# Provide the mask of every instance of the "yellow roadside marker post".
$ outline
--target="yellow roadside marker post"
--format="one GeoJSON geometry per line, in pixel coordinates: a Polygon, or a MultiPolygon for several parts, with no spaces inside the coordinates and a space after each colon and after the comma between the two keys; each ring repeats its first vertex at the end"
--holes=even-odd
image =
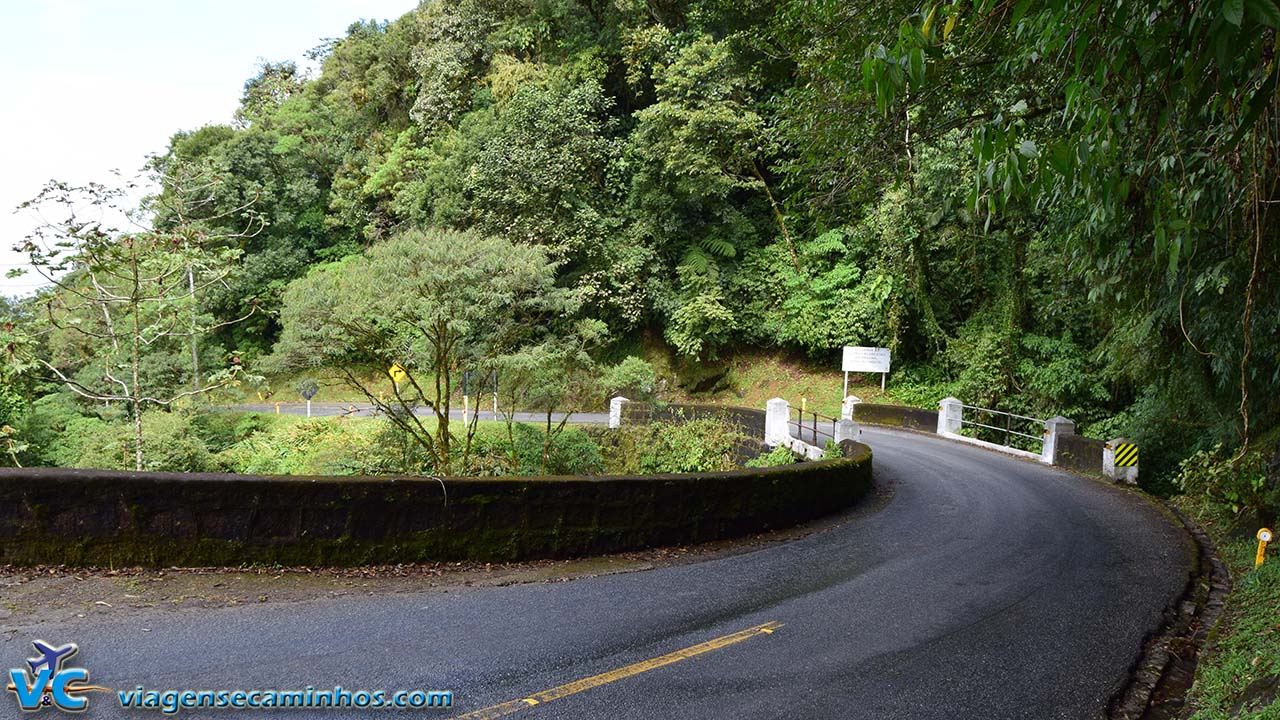
{"type": "Polygon", "coordinates": [[[275,414],[279,415],[281,413],[280,408],[281,404],[280,402],[276,402],[274,403],[275,407],[275,414]]]}
{"type": "Polygon", "coordinates": [[[1266,549],[1267,545],[1272,539],[1272,531],[1268,528],[1263,527],[1258,531],[1257,536],[1259,543],[1255,560],[1255,569],[1261,567],[1265,560],[1266,549]]]}

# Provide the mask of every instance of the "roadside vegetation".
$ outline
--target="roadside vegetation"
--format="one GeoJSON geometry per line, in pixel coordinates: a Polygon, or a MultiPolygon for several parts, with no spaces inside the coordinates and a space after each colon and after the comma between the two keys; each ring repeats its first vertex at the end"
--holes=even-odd
{"type": "MultiPolygon", "coordinates": [[[[1176,482],[1183,492],[1175,501],[1179,508],[1208,532],[1232,575],[1233,587],[1224,613],[1199,662],[1188,700],[1192,720],[1267,719],[1280,717],[1280,581],[1280,557],[1275,544],[1270,545],[1266,562],[1256,569],[1257,531],[1264,526],[1276,531],[1274,487],[1268,487],[1264,454],[1255,452],[1232,458],[1220,450],[1198,452],[1183,462],[1176,482]]],[[[1280,433],[1273,433],[1266,441],[1280,440],[1280,433]]]]}
{"type": "MultiPolygon", "coordinates": [[[[1252,686],[1269,704],[1279,670],[1276,563],[1252,573],[1242,535],[1280,513],[1280,114],[1276,0],[1090,2],[714,0],[655,2],[428,0],[391,22],[359,21],[313,50],[314,74],[290,62],[266,62],[247,81],[233,122],[179,130],[143,171],[155,191],[135,208],[130,184],[51,182],[23,206],[48,224],[16,245],[53,284],[31,297],[0,301],[0,465],[271,473],[443,473],[480,475],[718,470],[744,462],[742,438],[722,424],[661,424],[600,436],[552,419],[556,412],[599,410],[611,394],[656,401],[706,400],[758,407],[775,395],[832,416],[839,412],[841,345],[889,347],[895,371],[884,393],[873,376],[852,379],[862,400],[931,407],[942,397],[1034,417],[1067,416],[1094,438],[1130,437],[1141,446],[1143,487],[1182,501],[1214,529],[1237,575],[1237,594],[1192,696],[1202,718],[1232,717],[1252,686]],[[319,400],[376,404],[378,420],[310,420],[208,410],[210,405],[299,400],[304,381],[316,381],[319,400]],[[468,394],[546,418],[537,425],[451,421],[465,382],[468,394]]],[[[788,463],[786,453],[771,453],[754,464],[788,463]]]]}
{"type": "Polygon", "coordinates": [[[1254,538],[1255,523],[1240,523],[1227,509],[1185,499],[1179,502],[1180,507],[1209,532],[1232,575],[1233,587],[1225,611],[1198,662],[1194,683],[1186,700],[1191,720],[1262,720],[1280,717],[1280,625],[1275,612],[1280,605],[1280,558],[1273,549],[1263,567],[1255,569],[1254,562],[1258,541],[1254,538]]]}
{"type": "MultiPolygon", "coordinates": [[[[311,418],[252,411],[147,412],[142,421],[151,445],[146,471],[225,472],[265,475],[372,475],[434,473],[433,463],[388,420],[377,417],[339,417],[311,418]]],[[[592,475],[607,473],[641,474],[730,470],[742,466],[760,453],[759,439],[745,437],[732,423],[712,418],[689,421],[629,425],[616,432],[569,424],[547,444],[543,427],[531,423],[478,422],[465,463],[461,447],[454,447],[456,475],[481,476],[592,475]]],[[[53,394],[38,404],[21,430],[36,441],[18,456],[28,466],[58,466],[123,470],[134,469],[130,425],[108,417],[82,415],[67,397],[53,394]]],[[[424,422],[433,431],[434,420],[424,422]]]]}
{"type": "Polygon", "coordinates": [[[143,170],[154,192],[135,208],[128,183],[50,184],[23,206],[48,224],[16,244],[54,284],[32,297],[0,303],[0,462],[13,465],[123,462],[139,467],[205,468],[229,450],[191,443],[195,408],[244,400],[296,399],[299,380],[316,379],[321,395],[378,405],[400,456],[392,465],[453,473],[487,470],[486,429],[449,420],[465,379],[471,396],[499,390],[501,408],[541,413],[539,468],[552,468],[569,426],[548,420],[558,411],[600,409],[610,393],[672,401],[700,397],[754,406],[776,394],[834,416],[841,345],[889,347],[895,372],[883,395],[872,378],[855,378],[860,397],[930,407],[946,394],[971,404],[1040,417],[1063,414],[1093,437],[1129,436],[1142,446],[1142,483],[1158,493],[1214,491],[1174,485],[1182,460],[1214,449],[1237,470],[1257,452],[1262,488],[1238,496],[1239,512],[1275,513],[1278,447],[1260,440],[1280,424],[1280,246],[1273,208],[1280,183],[1280,129],[1274,49],[1280,13],[1273,0],[1219,3],[1137,2],[804,2],[788,0],[635,2],[429,0],[390,22],[361,21],[312,51],[318,70],[267,61],[247,80],[233,122],[179,130],[143,170]],[[42,429],[59,412],[81,437],[63,442],[42,429]]]}

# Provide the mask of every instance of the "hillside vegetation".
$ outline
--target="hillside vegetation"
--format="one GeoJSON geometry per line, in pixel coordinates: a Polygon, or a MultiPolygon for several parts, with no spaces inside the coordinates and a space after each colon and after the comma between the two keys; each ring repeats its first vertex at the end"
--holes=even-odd
{"type": "MultiPolygon", "coordinates": [[[[942,391],[973,403],[1037,416],[1066,415],[1095,436],[1128,435],[1143,445],[1143,481],[1169,490],[1181,458],[1216,446],[1228,469],[1276,455],[1256,442],[1280,416],[1280,249],[1273,214],[1279,129],[1274,0],[1219,3],[971,0],[948,2],[739,0],[428,0],[390,22],[362,21],[313,50],[319,72],[268,61],[246,84],[235,122],[179,131],[149,167],[161,190],[146,203],[150,226],[116,230],[74,216],[21,246],[45,269],[66,271],[56,288],[6,306],[6,362],[0,413],[9,464],[41,456],[29,407],[42,394],[76,392],[81,413],[133,424],[125,449],[142,467],[147,424],[140,418],[216,392],[248,391],[263,373],[302,377],[318,364],[349,375],[353,398],[372,397],[433,466],[445,469],[468,431],[448,425],[447,411],[467,370],[479,387],[496,372],[511,403],[532,409],[599,407],[608,391],[657,392],[642,344],[659,344],[685,394],[726,393],[725,374],[752,374],[733,359],[771,352],[835,369],[842,344],[890,347],[900,401],[931,404],[942,391]],[[422,425],[401,410],[422,403],[445,413],[422,425]]],[[[53,184],[32,202],[45,210],[123,201],[109,187],[53,184]]],[[[1266,513],[1278,482],[1273,459],[1261,492],[1244,497],[1228,471],[1204,491],[1266,513]]]]}

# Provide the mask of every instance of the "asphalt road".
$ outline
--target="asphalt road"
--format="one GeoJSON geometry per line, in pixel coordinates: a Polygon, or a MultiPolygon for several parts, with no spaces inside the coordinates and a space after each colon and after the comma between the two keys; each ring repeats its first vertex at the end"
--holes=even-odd
{"type": "MultiPolygon", "coordinates": [[[[926,436],[867,429],[878,484],[893,484],[893,497],[879,512],[853,511],[846,522],[796,540],[704,562],[568,582],[380,596],[126,616],[112,626],[87,620],[40,628],[44,640],[81,643],[76,665],[91,669],[93,683],[115,688],[193,689],[318,687],[449,689],[456,694],[453,710],[390,711],[180,712],[184,717],[444,718],[531,697],[482,717],[526,718],[981,718],[1096,718],[1133,663],[1145,636],[1186,582],[1189,540],[1152,505],[1128,492],[1021,460],[926,436]],[[605,673],[613,673],[576,687],[563,685],[605,673]],[[663,660],[621,672],[613,671],[656,658],[663,660]],[[773,623],[736,639],[732,634],[773,623]]],[[[26,636],[0,640],[0,668],[18,667],[30,649],[26,636]]],[[[145,717],[160,713],[123,712],[99,694],[84,717],[145,717]]]]}

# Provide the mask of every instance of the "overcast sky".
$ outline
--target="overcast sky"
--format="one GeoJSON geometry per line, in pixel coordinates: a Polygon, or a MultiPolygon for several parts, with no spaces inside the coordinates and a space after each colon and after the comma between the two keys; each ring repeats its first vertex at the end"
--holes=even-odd
{"type": "Polygon", "coordinates": [[[3,275],[25,259],[10,249],[33,229],[36,219],[12,209],[35,195],[50,178],[74,182],[107,181],[113,168],[130,175],[142,167],[148,154],[161,152],[175,131],[230,121],[245,83],[262,60],[304,62],[306,52],[328,38],[344,36],[347,26],[359,19],[395,19],[417,5],[413,0],[0,0],[0,26],[6,30],[0,53],[3,100],[0,111],[0,295],[28,294],[36,287],[38,275],[9,279],[3,275]]]}

